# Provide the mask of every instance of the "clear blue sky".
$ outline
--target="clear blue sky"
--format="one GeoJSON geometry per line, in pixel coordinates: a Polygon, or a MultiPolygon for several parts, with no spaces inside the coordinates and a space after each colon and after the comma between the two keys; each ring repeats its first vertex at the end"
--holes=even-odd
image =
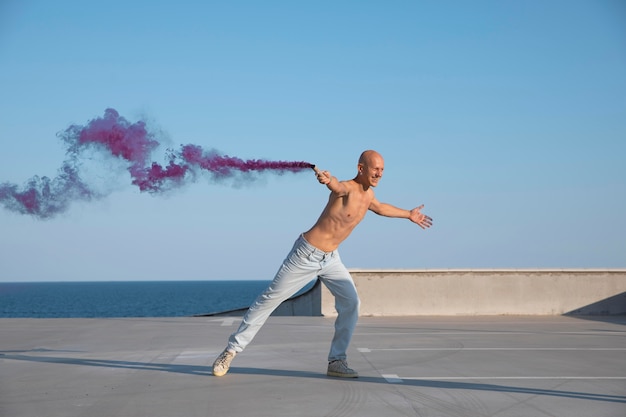
{"type": "MultiPolygon", "coordinates": [[[[35,175],[54,177],[66,154],[56,134],[72,124],[85,124],[111,106],[130,121],[145,120],[164,146],[152,159],[164,163],[163,148],[192,143],[237,157],[311,161],[343,180],[355,175],[358,155],[365,149],[376,149],[385,157],[385,176],[376,190],[377,199],[408,209],[425,203],[425,212],[434,218],[434,226],[425,232],[407,220],[382,218],[370,213],[339,250],[348,268],[626,268],[626,4],[619,0],[483,1],[176,1],[65,1],[3,0],[0,6],[0,181],[23,185],[35,175]]],[[[271,279],[296,237],[315,222],[329,194],[310,172],[260,178],[252,184],[212,184],[204,178],[164,196],[151,196],[133,187],[120,161],[85,154],[85,173],[110,195],[100,201],[75,203],[62,215],[43,221],[0,208],[0,281],[103,280],[271,279]]]]}

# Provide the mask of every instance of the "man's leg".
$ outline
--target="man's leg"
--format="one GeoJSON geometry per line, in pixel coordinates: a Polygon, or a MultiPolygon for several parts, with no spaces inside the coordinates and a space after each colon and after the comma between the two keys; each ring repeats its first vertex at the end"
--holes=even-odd
{"type": "Polygon", "coordinates": [[[295,273],[287,268],[283,264],[270,285],[264,292],[260,294],[247,311],[237,331],[230,336],[228,345],[228,349],[238,353],[243,351],[252,340],[274,310],[284,301],[291,297],[310,282],[316,278],[316,271],[299,271],[295,273]]]}
{"type": "MultiPolygon", "coordinates": [[[[333,256],[328,265],[324,267],[319,277],[322,282],[326,285],[335,298],[335,305],[338,315],[335,322],[335,331],[328,358],[329,362],[340,361],[345,365],[345,361],[347,357],[347,351],[358,319],[360,302],[354,283],[349,273],[341,261],[337,252],[333,252],[333,256]]],[[[355,372],[353,376],[357,376],[355,372]]]]}
{"type": "Polygon", "coordinates": [[[214,375],[221,376],[227,373],[232,360],[237,353],[242,352],[251,341],[271,314],[281,303],[295,294],[307,284],[316,278],[320,268],[319,261],[315,262],[306,241],[301,237],[295,242],[291,251],[279,269],[274,279],[270,285],[255,301],[247,311],[237,331],[229,337],[228,346],[216,360],[213,367],[214,375]]]}

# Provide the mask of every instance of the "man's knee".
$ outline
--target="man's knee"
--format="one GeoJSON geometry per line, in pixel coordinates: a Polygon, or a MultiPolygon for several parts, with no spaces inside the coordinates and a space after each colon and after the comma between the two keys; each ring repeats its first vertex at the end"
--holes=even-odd
{"type": "Polygon", "coordinates": [[[357,294],[351,297],[340,298],[336,298],[335,307],[339,314],[346,312],[358,312],[360,305],[360,300],[357,294]]]}

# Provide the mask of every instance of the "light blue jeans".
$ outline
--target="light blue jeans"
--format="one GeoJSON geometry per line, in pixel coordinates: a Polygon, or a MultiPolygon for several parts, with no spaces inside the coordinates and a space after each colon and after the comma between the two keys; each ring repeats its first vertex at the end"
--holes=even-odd
{"type": "Polygon", "coordinates": [[[353,281],[348,271],[342,263],[337,250],[330,252],[324,252],[313,246],[301,235],[295,242],[293,247],[276,274],[275,278],[267,289],[257,297],[246,313],[237,331],[229,337],[228,349],[241,353],[251,341],[274,310],[284,301],[291,297],[308,284],[318,278],[324,283],[335,298],[335,307],[338,314],[335,323],[335,331],[328,357],[329,361],[341,359],[346,359],[346,352],[358,319],[360,301],[353,281]]]}

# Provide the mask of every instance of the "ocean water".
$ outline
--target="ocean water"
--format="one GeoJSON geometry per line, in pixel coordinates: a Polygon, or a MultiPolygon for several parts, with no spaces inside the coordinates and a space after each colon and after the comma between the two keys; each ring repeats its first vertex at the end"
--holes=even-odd
{"type": "Polygon", "coordinates": [[[164,317],[189,316],[219,312],[248,307],[260,292],[268,286],[269,281],[251,280],[247,281],[184,281],[82,282],[42,282],[0,283],[0,317],[7,318],[84,318],[107,317],[164,317]]]}

